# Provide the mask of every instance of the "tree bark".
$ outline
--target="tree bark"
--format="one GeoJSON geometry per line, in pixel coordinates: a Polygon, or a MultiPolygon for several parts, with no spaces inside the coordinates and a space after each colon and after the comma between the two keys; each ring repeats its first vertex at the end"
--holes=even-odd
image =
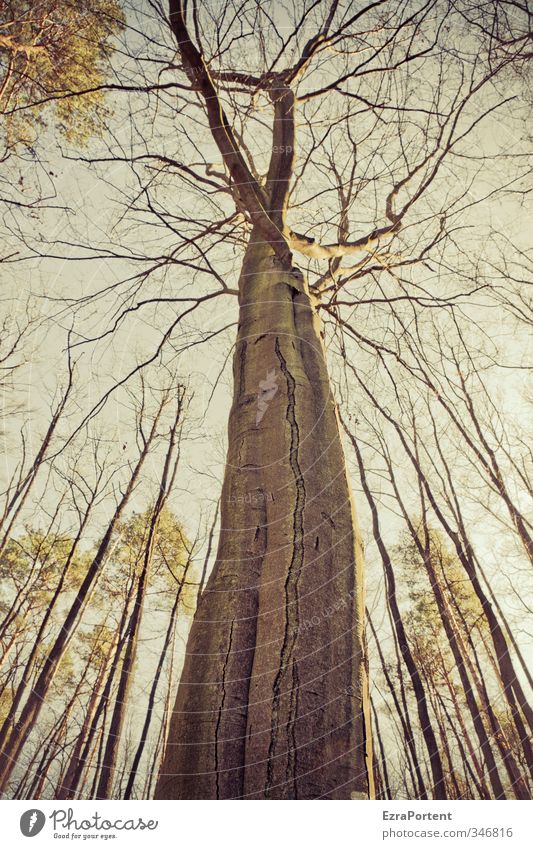
{"type": "Polygon", "coordinates": [[[364,612],[361,547],[339,431],[339,424],[329,382],[316,306],[298,269],[282,269],[273,249],[252,232],[239,283],[240,317],[234,360],[234,396],[229,422],[229,442],[221,505],[221,532],[216,563],[198,606],[188,641],[184,666],[156,792],[156,798],[361,798],[373,796],[369,715],[363,637],[364,612]]]}

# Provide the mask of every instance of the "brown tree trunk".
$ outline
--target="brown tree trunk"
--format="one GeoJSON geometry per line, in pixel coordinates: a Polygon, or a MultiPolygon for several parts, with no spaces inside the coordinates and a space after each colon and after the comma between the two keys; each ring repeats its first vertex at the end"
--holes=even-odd
{"type": "Polygon", "coordinates": [[[315,305],[299,270],[282,270],[271,248],[253,232],[240,277],[240,319],[234,361],[234,397],[229,423],[229,442],[221,505],[221,530],[217,558],[192,625],[168,741],[156,792],[157,798],[358,798],[373,795],[367,688],[363,643],[364,609],[360,542],[315,305]]]}
{"type": "Polygon", "coordinates": [[[9,736],[6,722],[2,730],[2,751],[0,755],[0,791],[5,791],[21,750],[29,733],[34,726],[46,702],[46,698],[58,668],[84,608],[94,589],[99,578],[116,528],[133,492],[151,445],[155,437],[157,424],[163,408],[163,403],[152,424],[151,430],[142,448],[139,458],[92,561],[88,568],[79,590],[67,613],[61,628],[52,646],[48,652],[28,699],[21,712],[19,719],[15,722],[15,716],[10,714],[9,721],[11,726],[9,736]]]}
{"type": "Polygon", "coordinates": [[[386,754],[381,733],[378,714],[372,699],[371,706],[375,732],[375,738],[377,741],[380,755],[379,759],[375,759],[375,762],[378,766],[381,778],[381,790],[379,798],[376,793],[376,798],[391,800],[393,798],[390,787],[390,783],[388,771],[386,754]]]}
{"type": "Polygon", "coordinates": [[[151,517],[146,541],[144,545],[143,566],[137,582],[132,614],[127,634],[125,652],[122,662],[121,671],[110,724],[106,739],[101,771],[95,798],[104,799],[111,797],[121,739],[131,687],[146,594],[150,581],[153,553],[158,531],[161,514],[175,479],[179,457],[173,458],[182,406],[180,397],[177,413],[171,431],[158,495],[151,517]]]}
{"type": "Polygon", "coordinates": [[[486,784],[482,767],[479,760],[464,718],[457,694],[455,686],[446,667],[445,661],[440,652],[443,677],[450,695],[456,717],[461,731],[462,739],[468,752],[469,764],[473,765],[476,774],[474,778],[474,781],[481,799],[491,799],[490,794],[486,784]]]}
{"type": "Polygon", "coordinates": [[[153,756],[151,762],[151,767],[148,774],[143,797],[147,799],[153,797],[153,789],[157,782],[158,777],[168,738],[173,699],[174,687],[174,669],[177,627],[173,630],[166,690],[164,701],[162,719],[160,725],[160,729],[154,749],[153,756]]]}
{"type": "Polygon", "coordinates": [[[52,617],[62,593],[73,561],[88,520],[92,504],[91,502],[82,518],[75,538],[72,543],[67,557],[62,567],[58,582],[39,626],[23,672],[13,697],[9,712],[0,730],[0,745],[4,744],[10,733],[13,719],[17,712],[28,687],[31,683],[38,656],[45,639],[47,625],[52,617]]]}
{"type": "MultiPolygon", "coordinates": [[[[462,775],[457,769],[457,774],[465,784],[457,798],[466,799],[475,799],[474,789],[478,786],[471,783],[475,776],[469,762],[465,748],[463,745],[461,735],[460,735],[440,689],[436,689],[435,692],[437,702],[445,720],[446,726],[453,735],[461,761],[462,771],[462,775]]],[[[448,747],[452,751],[449,742],[448,747]]]]}
{"type": "MultiPolygon", "coordinates": [[[[530,776],[533,776],[533,752],[530,741],[533,730],[533,712],[515,670],[508,642],[501,624],[501,620],[507,632],[509,642],[522,666],[528,681],[531,685],[531,675],[522,655],[495,596],[492,593],[492,602],[483,587],[479,577],[481,573],[490,591],[490,584],[484,575],[481,565],[469,540],[456,491],[448,464],[436,438],[437,448],[446,473],[449,489],[445,496],[456,520],[458,531],[454,533],[439,507],[426,478],[422,474],[419,465],[417,470],[439,521],[453,544],[474,591],[481,605],[488,624],[498,666],[504,696],[507,702],[524,753],[530,776]],[[526,728],[521,714],[529,727],[526,728]]],[[[436,433],[435,423],[432,424],[436,433]]]]}
{"type": "MultiPolygon", "coordinates": [[[[413,730],[408,712],[401,703],[396,690],[396,686],[389,672],[378,637],[371,619],[367,614],[367,620],[376,645],[384,678],[392,698],[396,714],[400,722],[403,736],[406,745],[405,750],[406,761],[414,790],[413,798],[420,799],[427,799],[428,795],[421,771],[421,761],[418,756],[413,730]]],[[[444,781],[442,784],[441,793],[445,794],[444,781]]],[[[446,798],[444,794],[441,798],[446,798]]]]}
{"type": "Polygon", "coordinates": [[[73,798],[76,787],[75,781],[76,771],[80,761],[82,750],[85,744],[95,716],[101,696],[101,689],[108,677],[108,670],[112,662],[113,655],[117,649],[122,629],[119,627],[113,643],[109,648],[108,654],[103,658],[88,701],[85,707],[83,721],[65,769],[58,783],[55,799],[60,800],[73,798]]]}
{"type": "Polygon", "coordinates": [[[150,553],[138,582],[132,613],[127,633],[124,655],[122,661],[117,690],[115,695],[109,728],[105,737],[105,745],[102,760],[102,765],[95,798],[102,799],[111,798],[121,739],[132,681],[134,665],[137,653],[138,637],[142,616],[151,560],[150,553]]]}
{"type": "MultiPolygon", "coordinates": [[[[135,585],[132,578],[125,600],[117,630],[116,639],[110,648],[109,657],[109,664],[105,663],[97,681],[86,712],[86,717],[71,756],[64,780],[58,790],[57,799],[71,799],[75,798],[80,781],[90,757],[94,742],[98,737],[98,729],[101,717],[105,717],[115,679],[130,626],[131,596],[135,585]],[[101,691],[100,688],[105,678],[105,683],[101,691]]],[[[105,718],[101,727],[103,733],[105,722],[105,718]]]]}
{"type": "Polygon", "coordinates": [[[178,608],[190,563],[190,559],[185,567],[170,615],[169,621],[160,653],[156,670],[150,690],[146,712],[140,739],[136,748],[123,798],[129,800],[132,796],[136,777],[145,747],[152,718],[158,687],[169,647],[172,643],[176,629],[178,608]]]}
{"type": "MultiPolygon", "coordinates": [[[[381,557],[385,579],[385,586],[391,624],[411,680],[422,732],[429,756],[433,785],[433,798],[446,798],[446,789],[441,756],[429,712],[424,687],[410,648],[396,593],[396,583],[392,561],[382,535],[377,507],[369,485],[360,449],[356,439],[345,426],[345,430],[355,451],[363,489],[371,512],[374,539],[381,557]]],[[[427,798],[421,775],[417,757],[415,752],[414,760],[418,779],[420,798],[427,798]]]]}

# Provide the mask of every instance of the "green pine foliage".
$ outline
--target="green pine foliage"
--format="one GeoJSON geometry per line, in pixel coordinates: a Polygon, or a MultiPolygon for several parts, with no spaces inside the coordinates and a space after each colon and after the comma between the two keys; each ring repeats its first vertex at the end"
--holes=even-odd
{"type": "Polygon", "coordinates": [[[98,131],[106,110],[102,87],[108,74],[114,39],[124,27],[124,15],[117,0],[61,0],[9,0],[3,3],[0,21],[0,112],[3,116],[4,137],[8,148],[20,145],[31,146],[50,120],[68,141],[81,146],[98,131]],[[74,92],[88,92],[81,95],[72,96],[74,92]]]}

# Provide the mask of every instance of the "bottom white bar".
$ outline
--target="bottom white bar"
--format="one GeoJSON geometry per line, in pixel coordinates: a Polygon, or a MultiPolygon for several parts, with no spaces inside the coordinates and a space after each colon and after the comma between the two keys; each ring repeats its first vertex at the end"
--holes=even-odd
{"type": "Polygon", "coordinates": [[[36,847],[80,846],[157,847],[183,846],[187,849],[215,847],[219,849],[288,849],[293,846],[309,849],[332,849],[339,846],[361,849],[404,847],[426,849],[500,847],[523,849],[533,847],[533,807],[531,802],[443,802],[323,802],[303,801],[298,803],[276,802],[134,801],[78,801],[69,803],[50,801],[1,801],[0,806],[2,828],[0,834],[1,845],[7,847],[36,847]]]}

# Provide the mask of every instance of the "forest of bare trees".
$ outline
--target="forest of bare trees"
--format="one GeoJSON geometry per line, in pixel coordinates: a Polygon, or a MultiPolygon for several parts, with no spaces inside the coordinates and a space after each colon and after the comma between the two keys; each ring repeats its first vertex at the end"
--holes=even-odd
{"type": "Polygon", "coordinates": [[[531,252],[527,228],[531,170],[531,49],[533,11],[522,0],[209,0],[197,3],[175,0],[0,0],[0,375],[3,459],[0,486],[0,794],[7,799],[529,799],[533,788],[531,639],[533,531],[529,363],[531,348],[531,252]]]}

